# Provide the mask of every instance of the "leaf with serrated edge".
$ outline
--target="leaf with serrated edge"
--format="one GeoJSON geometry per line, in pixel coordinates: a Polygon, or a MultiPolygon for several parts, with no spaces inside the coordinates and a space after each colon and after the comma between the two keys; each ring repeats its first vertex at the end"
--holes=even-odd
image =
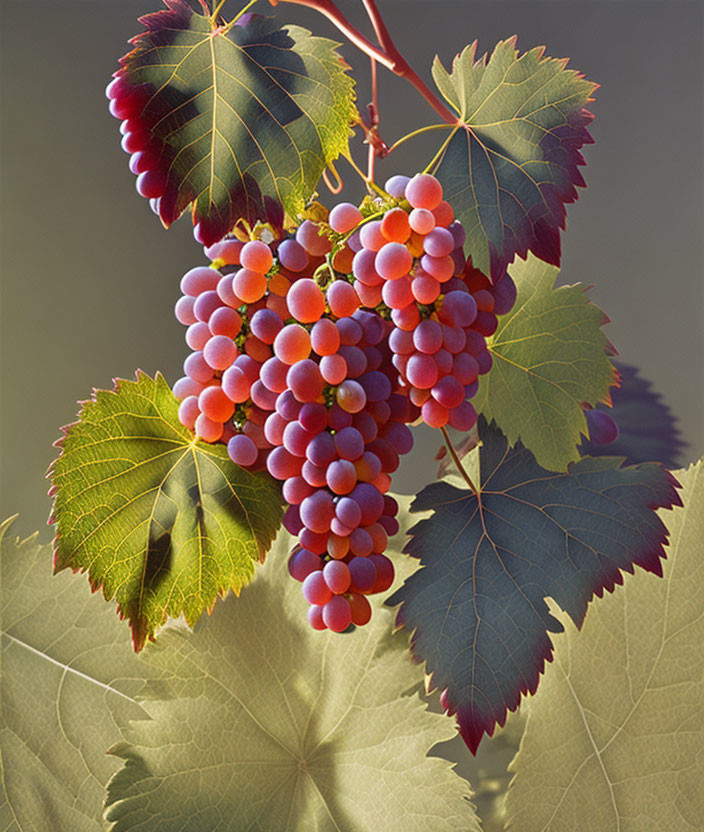
{"type": "Polygon", "coordinates": [[[78,421],[64,429],[65,435],[59,442],[62,452],[49,470],[55,494],[52,521],[56,523],[55,572],[67,568],[88,572],[93,589],[101,588],[105,599],[116,598],[120,615],[130,620],[134,646],[137,651],[168,618],[183,614],[190,625],[231,588],[236,594],[247,584],[279,529],[282,513],[280,488],[266,473],[252,474],[231,462],[224,445],[200,442],[178,421],[178,404],[161,374],[153,379],[138,370],[136,381],[117,380],[115,391],[95,391],[92,399],[83,405],[78,421]]]}
{"type": "Polygon", "coordinates": [[[433,510],[431,516],[414,525],[405,552],[421,560],[421,566],[387,602],[401,605],[396,622],[412,631],[412,652],[432,676],[432,686],[444,692],[445,709],[457,714],[460,732],[474,753],[484,733],[492,734],[497,723],[503,726],[508,710],[516,709],[523,694],[535,691],[546,661],[551,661],[553,649],[549,634],[562,631],[562,625],[550,613],[544,599],[551,596],[579,627],[591,599],[613,589],[635,565],[659,575],[669,533],[654,509],[679,504],[674,477],[656,463],[620,469],[618,458],[583,459],[564,474],[545,471],[521,445],[511,448],[499,430],[480,420],[480,500],[470,491],[440,481],[425,488],[412,504],[413,511],[433,510]]]}
{"type": "Polygon", "coordinates": [[[585,439],[579,449],[582,455],[597,456],[607,455],[625,457],[627,465],[648,461],[657,461],[671,469],[677,467],[677,459],[686,443],[682,440],[675,416],[659,394],[651,389],[651,383],[641,376],[639,370],[635,367],[617,362],[613,362],[620,377],[619,386],[613,389],[611,396],[613,407],[597,406],[596,410],[604,410],[613,418],[619,429],[619,435],[613,443],[597,445],[585,439]]]}
{"type": "Polygon", "coordinates": [[[476,41],[455,58],[450,74],[436,57],[432,72],[438,89],[459,115],[459,122],[441,147],[435,172],[467,233],[467,249],[476,267],[497,281],[517,254],[524,258],[530,250],[541,259],[558,266],[561,258],[560,229],[565,229],[565,205],[577,200],[577,188],[586,186],[578,167],[585,164],[579,148],[593,141],[587,129],[593,117],[585,108],[597,86],[566,66],[567,60],[544,57],[543,46],[519,55],[515,37],[498,43],[490,57],[476,58],[476,41]]]}
{"type": "Polygon", "coordinates": [[[425,756],[434,743],[451,738],[454,728],[443,716],[428,712],[417,693],[423,673],[409,661],[406,637],[392,634],[391,612],[376,604],[370,624],[345,634],[312,631],[305,619],[307,606],[286,568],[286,555],[294,540],[284,533],[246,593],[219,604],[210,618],[198,622],[193,634],[167,632],[145,652],[163,678],[144,705],[152,721],[134,722],[125,742],[112,750],[126,761],[108,788],[106,817],[113,832],[174,832],[187,828],[212,832],[299,830],[386,830],[390,832],[452,832],[479,829],[466,782],[455,775],[447,761],[425,756]]]}
{"type": "Polygon", "coordinates": [[[617,374],[607,354],[614,350],[601,328],[608,320],[602,311],[587,298],[584,285],[553,287],[559,270],[532,258],[512,265],[510,272],[518,288],[517,300],[511,312],[500,318],[497,330],[487,343],[494,360],[492,370],[481,378],[474,405],[489,420],[494,420],[512,443],[520,440],[535,456],[540,465],[550,470],[564,471],[568,463],[579,459],[578,445],[587,429],[582,403],[593,405],[601,401],[610,402],[610,386],[617,382],[617,374]]]}
{"type": "Polygon", "coordinates": [[[83,578],[68,573],[52,577],[50,545],[39,545],[35,536],[22,542],[12,534],[11,519],[0,525],[0,611],[2,682],[2,726],[0,730],[0,828],[9,832],[43,832],[47,830],[78,832],[99,832],[103,827],[101,820],[105,785],[118,766],[104,751],[121,737],[120,731],[130,720],[147,718],[135,698],[150,670],[132,651],[120,622],[100,598],[86,592],[83,578]]]}
{"type": "Polygon", "coordinates": [[[279,27],[273,19],[255,15],[226,32],[213,31],[208,17],[196,13],[180,0],[167,0],[167,9],[140,18],[146,31],[133,39],[134,49],[122,59],[121,75],[133,85],[143,85],[149,99],[136,121],[149,132],[161,155],[158,169],[167,176],[166,190],[159,203],[159,215],[167,227],[191,204],[193,223],[199,223],[201,240],[208,245],[226,234],[240,217],[248,221],[283,219],[282,207],[293,218],[304,208],[326,166],[348,149],[351,122],[355,114],[353,82],[334,42],[295,26],[279,27]]]}
{"type": "Polygon", "coordinates": [[[520,749],[510,768],[516,774],[507,794],[507,829],[513,831],[584,832],[699,832],[704,816],[704,667],[704,562],[701,555],[704,536],[704,463],[674,473],[683,486],[683,507],[666,516],[672,537],[662,581],[640,572],[628,579],[623,589],[595,605],[579,634],[566,622],[565,632],[555,639],[555,662],[547,670],[538,694],[526,703],[529,716],[520,749]]]}

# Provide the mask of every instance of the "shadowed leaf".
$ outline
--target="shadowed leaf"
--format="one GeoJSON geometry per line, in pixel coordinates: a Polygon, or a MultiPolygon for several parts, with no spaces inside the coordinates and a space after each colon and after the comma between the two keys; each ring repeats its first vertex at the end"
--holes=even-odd
{"type": "Polygon", "coordinates": [[[436,174],[467,233],[467,250],[475,266],[498,281],[517,254],[525,258],[529,251],[551,264],[559,265],[561,257],[560,230],[565,228],[565,204],[577,200],[576,187],[585,185],[578,167],[585,164],[579,148],[593,141],[586,127],[594,117],[584,109],[596,87],[577,72],[566,69],[567,60],[546,58],[542,46],[519,55],[515,37],[498,43],[491,56],[476,59],[476,41],[455,58],[450,74],[436,58],[432,74],[441,93],[457,112],[461,123],[443,145],[436,174]]]}
{"type": "Polygon", "coordinates": [[[116,598],[120,615],[129,618],[135,649],[139,650],[168,617],[184,616],[190,625],[231,588],[237,593],[253,576],[256,562],[262,560],[280,525],[282,512],[279,486],[265,473],[253,474],[232,463],[224,446],[197,441],[178,421],[178,404],[161,374],[154,379],[138,371],[136,381],[119,380],[114,391],[99,391],[83,406],[77,422],[65,429],[65,437],[59,441],[62,451],[50,470],[55,493],[52,521],[56,523],[55,571],[69,568],[88,572],[93,589],[101,588],[106,599],[116,598]]]}
{"type": "Polygon", "coordinates": [[[555,639],[555,662],[547,669],[537,697],[527,702],[528,719],[520,749],[510,768],[516,773],[507,796],[508,829],[517,832],[540,829],[549,832],[697,832],[704,817],[704,651],[704,562],[701,557],[704,534],[704,475],[702,463],[675,473],[683,486],[683,507],[666,516],[672,539],[662,581],[640,572],[628,579],[622,590],[596,604],[579,633],[566,622],[565,632],[555,639]]]}
{"type": "Polygon", "coordinates": [[[165,192],[159,203],[159,215],[167,227],[191,204],[194,224],[199,222],[202,241],[208,245],[223,237],[241,217],[252,223],[264,218],[281,224],[284,210],[294,218],[312,195],[324,168],[348,148],[351,121],[355,115],[353,83],[334,43],[293,25],[280,28],[272,18],[248,15],[245,25],[235,25],[228,31],[213,31],[208,17],[196,13],[180,0],[167,0],[167,9],[141,18],[146,31],[132,40],[136,48],[122,59],[122,74],[132,85],[142,85],[149,99],[136,121],[149,132],[160,155],[158,167],[167,177],[165,192]]]}
{"type": "Polygon", "coordinates": [[[562,624],[550,614],[544,598],[552,597],[579,627],[591,599],[613,589],[635,565],[660,575],[668,533],[654,509],[679,504],[674,478],[657,463],[622,469],[614,458],[586,459],[570,466],[568,473],[551,473],[540,467],[531,453],[519,445],[512,449],[499,430],[480,421],[480,497],[442,481],[426,487],[413,502],[413,511],[433,511],[410,530],[411,538],[404,551],[421,560],[421,566],[387,602],[401,605],[396,622],[412,631],[412,653],[425,664],[433,687],[443,691],[443,705],[458,717],[460,730],[471,751],[475,751],[484,733],[492,734],[497,723],[503,726],[508,710],[515,710],[523,694],[534,692],[546,662],[552,659],[553,649],[549,633],[562,632],[562,624]]]}
{"type": "Polygon", "coordinates": [[[106,816],[114,832],[207,832],[335,830],[387,830],[391,832],[480,832],[466,783],[454,774],[448,762],[425,756],[431,746],[452,736],[452,726],[443,716],[429,713],[416,692],[422,682],[421,670],[410,662],[405,637],[391,634],[391,613],[377,604],[370,624],[345,634],[312,631],[305,619],[307,605],[286,567],[286,555],[294,539],[284,533],[247,592],[218,605],[211,618],[199,621],[193,634],[168,631],[144,653],[163,677],[144,705],[152,721],[134,722],[124,743],[112,750],[126,761],[109,786],[106,816]]]}
{"type": "Polygon", "coordinates": [[[614,362],[620,377],[620,386],[613,388],[611,395],[613,408],[598,405],[596,409],[605,411],[613,418],[619,429],[619,435],[613,443],[600,445],[584,439],[579,451],[584,455],[595,456],[609,455],[625,457],[626,464],[636,464],[647,461],[657,461],[671,469],[677,467],[677,460],[686,444],[682,439],[674,415],[659,394],[651,389],[651,383],[642,377],[636,367],[614,362]]]}

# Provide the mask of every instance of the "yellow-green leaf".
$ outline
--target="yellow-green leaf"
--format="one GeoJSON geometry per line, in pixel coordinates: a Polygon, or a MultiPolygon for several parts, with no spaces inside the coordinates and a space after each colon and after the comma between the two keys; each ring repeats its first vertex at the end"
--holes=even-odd
{"type": "Polygon", "coordinates": [[[57,526],[55,568],[87,571],[93,588],[101,588],[106,599],[117,600],[120,615],[129,618],[135,649],[139,650],[167,618],[183,614],[190,625],[221,596],[231,589],[237,593],[254,575],[255,564],[263,558],[280,525],[282,510],[279,486],[265,473],[252,474],[230,461],[225,446],[198,441],[178,420],[178,404],[161,374],[154,379],[139,371],[136,381],[119,380],[114,391],[95,391],[93,398],[84,404],[76,423],[64,429],[60,455],[50,470],[55,493],[53,519],[57,526]]]}
{"type": "Polygon", "coordinates": [[[528,701],[528,721],[520,749],[511,766],[515,775],[507,797],[508,829],[517,832],[699,832],[704,818],[704,565],[701,548],[704,537],[704,463],[674,473],[684,486],[683,507],[666,514],[672,537],[662,579],[640,571],[631,577],[620,591],[595,602],[580,633],[566,621],[564,634],[555,637],[555,657],[535,698],[528,701]]]}

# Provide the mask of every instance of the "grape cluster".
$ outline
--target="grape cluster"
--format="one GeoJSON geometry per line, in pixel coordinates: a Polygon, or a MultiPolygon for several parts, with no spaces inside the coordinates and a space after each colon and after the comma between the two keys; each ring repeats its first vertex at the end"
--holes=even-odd
{"type": "Polygon", "coordinates": [[[366,623],[372,614],[367,595],[388,590],[395,572],[385,552],[388,538],[398,532],[397,503],[388,493],[400,456],[409,452],[414,442],[408,425],[421,418],[432,427],[472,428],[477,417],[469,400],[476,390],[478,376],[492,366],[485,338],[496,330],[497,317],[513,305],[516,290],[508,275],[494,285],[464,259],[464,233],[434,176],[420,175],[388,180],[386,200],[367,200],[361,208],[344,202],[331,210],[327,223],[302,222],[293,235],[266,243],[254,231],[246,241],[230,236],[204,250],[212,265],[192,269],[183,276],[175,317],[187,327],[186,340],[192,351],[184,363],[185,376],[174,385],[181,422],[207,442],[226,442],[230,458],[241,467],[266,470],[280,482],[287,507],[283,525],[299,540],[289,559],[290,575],[301,582],[312,628],[339,631],[366,623]]]}

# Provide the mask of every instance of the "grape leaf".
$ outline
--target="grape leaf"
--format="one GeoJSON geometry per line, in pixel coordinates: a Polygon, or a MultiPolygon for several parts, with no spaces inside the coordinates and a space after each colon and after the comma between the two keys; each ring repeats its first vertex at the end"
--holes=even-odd
{"type": "Polygon", "coordinates": [[[439,91],[459,115],[459,122],[441,148],[435,172],[467,233],[467,249],[476,267],[497,281],[517,254],[525,258],[529,250],[550,264],[559,265],[561,257],[560,230],[565,228],[565,204],[577,200],[576,186],[586,186],[578,167],[585,164],[579,148],[593,141],[586,127],[594,118],[585,108],[597,86],[573,70],[566,69],[567,60],[546,58],[542,46],[519,55],[515,37],[498,43],[490,57],[476,58],[476,41],[455,58],[450,74],[436,57],[432,72],[439,91]]]}
{"type": "Polygon", "coordinates": [[[167,227],[191,204],[194,224],[199,223],[202,240],[207,245],[221,238],[242,217],[251,223],[280,213],[279,205],[294,218],[305,206],[326,166],[348,148],[351,121],[355,114],[353,82],[334,42],[295,26],[279,27],[271,17],[249,16],[245,24],[213,31],[209,17],[195,12],[180,0],[165,0],[166,9],[140,18],[146,30],[131,41],[136,47],[121,60],[123,74],[134,85],[145,85],[151,97],[138,119],[161,148],[160,168],[167,176],[166,191],[159,204],[160,217],[167,227]]]}
{"type": "Polygon", "coordinates": [[[103,827],[101,820],[105,785],[118,766],[104,751],[121,737],[120,730],[132,719],[146,719],[146,714],[134,698],[151,670],[134,655],[113,612],[97,597],[86,593],[82,578],[68,574],[52,578],[50,546],[39,546],[35,536],[22,542],[12,536],[10,519],[0,526],[0,613],[2,680],[2,726],[0,730],[0,827],[7,832],[66,830],[73,832],[99,832],[103,827]]]}
{"type": "Polygon", "coordinates": [[[93,589],[101,588],[106,599],[116,598],[120,616],[129,618],[135,650],[140,650],[167,617],[183,614],[190,625],[231,588],[237,593],[251,579],[257,561],[262,560],[280,525],[282,510],[279,486],[265,473],[253,474],[232,463],[224,445],[210,445],[198,440],[177,420],[178,405],[161,374],[154,379],[139,371],[136,381],[117,380],[115,391],[95,391],[92,399],[83,405],[78,421],[64,429],[65,435],[59,442],[62,450],[50,471],[55,493],[52,521],[57,523],[54,563],[56,573],[67,567],[88,572],[93,589]]]}
{"type": "Polygon", "coordinates": [[[554,287],[558,270],[531,257],[528,261],[517,263],[509,270],[519,290],[513,311],[499,319],[498,329],[488,342],[495,363],[490,372],[482,377],[474,405],[489,420],[494,420],[512,443],[519,440],[534,454],[539,464],[550,470],[565,470],[568,463],[579,459],[578,445],[587,429],[582,403],[593,405],[600,401],[610,402],[610,386],[617,383],[617,375],[607,355],[614,350],[600,327],[609,320],[602,311],[587,299],[583,285],[554,287]]]}
{"type": "MultiPolygon", "coordinates": [[[[642,377],[636,367],[614,362],[620,378],[620,386],[614,388],[611,395],[613,408],[604,408],[615,421],[619,429],[619,435],[615,441],[609,444],[596,445],[585,438],[579,450],[582,455],[599,456],[605,455],[624,456],[627,464],[636,464],[647,461],[657,461],[671,469],[677,467],[677,459],[686,443],[682,440],[675,418],[667,404],[663,402],[660,395],[651,389],[651,383],[642,377]]],[[[597,405],[597,409],[602,409],[602,405],[597,405]]]]}
{"type": "Polygon", "coordinates": [[[112,750],[126,761],[108,788],[106,817],[115,832],[151,832],[251,830],[387,830],[391,832],[479,830],[466,782],[458,778],[447,761],[425,757],[432,745],[451,736],[446,718],[428,712],[417,694],[423,674],[410,662],[404,635],[391,635],[391,612],[376,604],[371,623],[345,635],[310,630],[305,619],[307,606],[296,583],[289,578],[285,558],[294,538],[284,534],[249,588],[239,599],[228,598],[209,618],[198,623],[193,634],[167,632],[143,655],[155,664],[162,679],[143,704],[152,720],[134,722],[125,742],[112,750]]]}
{"type": "Polygon", "coordinates": [[[702,462],[675,474],[684,487],[682,507],[668,517],[672,541],[661,582],[642,572],[629,579],[622,590],[596,604],[580,634],[569,626],[555,641],[555,663],[547,670],[538,695],[528,702],[528,719],[521,747],[511,766],[515,774],[507,796],[508,829],[553,832],[650,832],[700,830],[704,813],[704,652],[704,566],[701,555],[704,532],[704,471],[702,462]]]}
{"type": "Polygon", "coordinates": [[[404,551],[420,560],[422,565],[389,600],[390,604],[401,603],[396,622],[412,631],[412,652],[432,676],[431,685],[443,691],[444,704],[451,713],[457,713],[460,731],[471,751],[475,751],[484,733],[492,734],[497,723],[503,725],[508,711],[517,708],[522,694],[535,691],[545,664],[552,656],[552,643],[548,634],[562,631],[562,624],[549,613],[545,598],[551,596],[579,627],[592,597],[613,589],[636,564],[659,575],[668,532],[654,509],[679,504],[674,477],[656,463],[622,469],[615,458],[585,459],[570,466],[568,473],[552,473],[540,467],[531,453],[519,444],[512,448],[499,430],[480,421],[480,499],[471,492],[440,481],[424,488],[413,502],[412,511],[432,510],[432,515],[416,524],[404,551]]]}

